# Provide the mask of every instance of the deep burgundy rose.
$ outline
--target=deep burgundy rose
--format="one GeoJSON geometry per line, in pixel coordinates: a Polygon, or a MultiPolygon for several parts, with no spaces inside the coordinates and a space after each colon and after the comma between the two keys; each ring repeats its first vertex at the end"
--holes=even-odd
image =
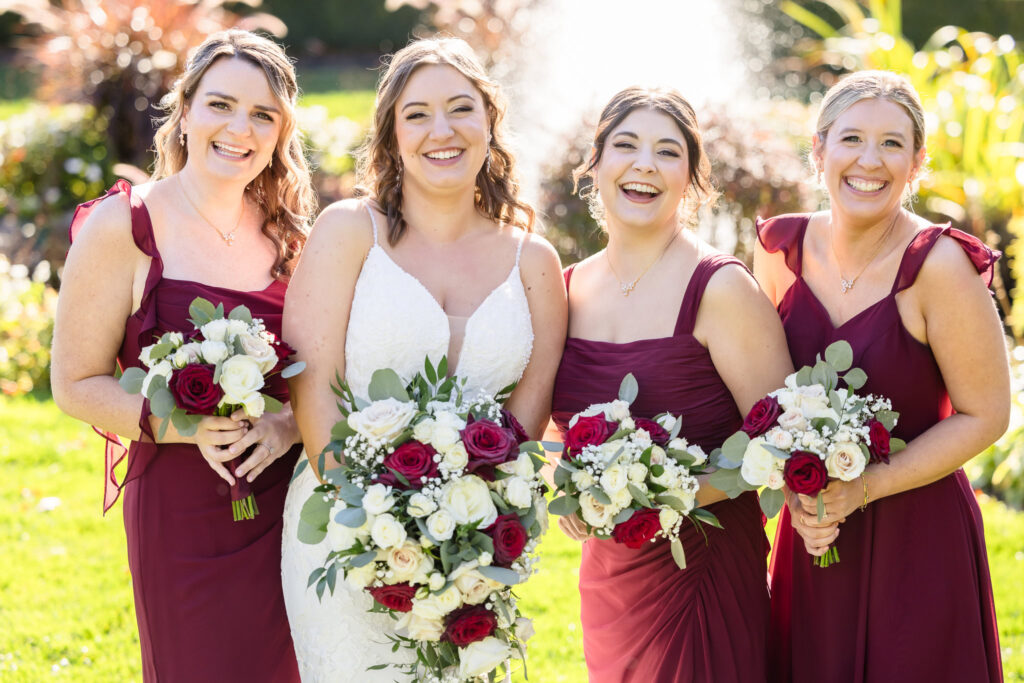
{"type": "Polygon", "coordinates": [[[816,454],[804,451],[794,451],[790,458],[786,461],[783,474],[786,485],[794,492],[807,495],[816,495],[826,486],[828,477],[827,471],[824,461],[816,454]]]}
{"type": "Polygon", "coordinates": [[[514,415],[510,412],[502,408],[501,413],[505,427],[511,429],[515,437],[518,444],[522,444],[531,440],[524,428],[514,415]]]}
{"type": "Polygon", "coordinates": [[[646,508],[635,511],[629,519],[616,525],[612,533],[612,537],[617,543],[621,543],[632,549],[638,549],[653,538],[661,530],[660,515],[658,510],[650,508],[646,508]]]}
{"type": "Polygon", "coordinates": [[[438,476],[437,464],[434,460],[437,451],[431,446],[411,439],[399,446],[389,455],[383,461],[384,466],[401,474],[409,481],[409,486],[404,485],[392,472],[387,472],[378,476],[375,481],[402,489],[420,489],[424,484],[424,480],[438,476]]]}
{"type": "Polygon", "coordinates": [[[653,442],[661,446],[667,446],[670,440],[670,434],[656,421],[644,418],[634,418],[635,427],[638,429],[643,429],[650,435],[653,442]]]}
{"type": "Polygon", "coordinates": [[[452,643],[458,647],[465,647],[474,642],[484,639],[493,633],[497,625],[495,613],[483,605],[461,607],[451,612],[445,619],[446,627],[441,639],[452,643]]]}
{"type": "Polygon", "coordinates": [[[569,428],[565,436],[565,443],[566,455],[571,459],[578,455],[584,446],[603,444],[617,430],[618,426],[615,422],[608,421],[602,413],[594,416],[579,417],[574,425],[569,428]]]}
{"type": "Polygon", "coordinates": [[[511,513],[498,516],[494,524],[482,530],[493,539],[494,551],[493,558],[494,564],[504,567],[508,567],[521,555],[528,540],[528,533],[516,514],[511,513]]]}
{"type": "Polygon", "coordinates": [[[468,472],[477,473],[486,478],[493,478],[494,467],[516,458],[518,454],[516,437],[513,431],[489,420],[478,420],[470,416],[465,427],[460,433],[468,455],[468,464],[466,468],[468,472]]]}
{"type": "Polygon", "coordinates": [[[416,592],[417,588],[406,582],[396,584],[373,587],[368,587],[367,590],[371,594],[375,601],[387,608],[401,612],[407,612],[411,611],[413,604],[412,600],[416,592]]]}
{"type": "Polygon", "coordinates": [[[890,433],[880,421],[873,419],[868,423],[870,444],[868,448],[871,455],[870,460],[871,463],[883,462],[888,464],[891,450],[890,443],[890,433]]]}
{"type": "Polygon", "coordinates": [[[782,412],[777,398],[768,396],[756,402],[745,418],[741,429],[752,438],[764,434],[775,425],[778,417],[782,412]]]}
{"type": "Polygon", "coordinates": [[[223,391],[219,385],[213,381],[215,366],[207,364],[193,364],[172,372],[168,387],[173,396],[177,407],[194,414],[207,415],[212,415],[223,395],[223,391]]]}

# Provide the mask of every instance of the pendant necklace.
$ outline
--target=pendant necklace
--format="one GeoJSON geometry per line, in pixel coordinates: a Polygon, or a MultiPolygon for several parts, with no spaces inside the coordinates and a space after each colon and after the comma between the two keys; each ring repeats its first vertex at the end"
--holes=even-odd
{"type": "Polygon", "coordinates": [[[651,263],[635,278],[632,281],[624,283],[619,277],[612,264],[607,248],[605,251],[605,256],[611,271],[619,285],[621,294],[626,298],[633,291],[641,278],[652,268],[659,262],[680,232],[682,230],[676,230],[665,245],[656,259],[651,263]]]}
{"type": "Polygon", "coordinates": [[[225,233],[215,226],[199,209],[189,196],[186,190],[179,173],[177,179],[181,193],[195,212],[207,225],[213,229],[227,246],[232,247],[235,239],[235,235],[238,230],[242,217],[245,211],[245,204],[243,196],[242,207],[234,226],[229,232],[225,233]]]}
{"type": "Polygon", "coordinates": [[[842,267],[834,246],[834,237],[833,232],[834,228],[830,221],[829,231],[830,241],[830,246],[838,268],[840,281],[841,293],[845,294],[853,288],[856,282],[878,256],[892,231],[902,211],[898,209],[892,221],[879,241],[877,246],[871,257],[865,265],[853,278],[847,279],[842,275],[842,267]]]}

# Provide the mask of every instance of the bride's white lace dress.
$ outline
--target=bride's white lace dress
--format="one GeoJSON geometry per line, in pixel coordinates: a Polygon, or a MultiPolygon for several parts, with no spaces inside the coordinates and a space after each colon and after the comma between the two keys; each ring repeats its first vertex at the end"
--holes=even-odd
{"type": "MultiPolygon", "coordinates": [[[[283,515],[282,577],[285,600],[301,676],[304,683],[395,681],[401,673],[393,668],[367,672],[368,665],[411,661],[411,652],[403,649],[394,654],[386,634],[393,632],[394,621],[385,614],[367,612],[373,602],[367,593],[339,580],[332,596],[325,591],[322,602],[306,584],[311,571],[322,564],[328,551],[325,542],[315,546],[301,543],[296,536],[300,510],[317,483],[309,467],[289,487],[283,515]]],[[[377,226],[374,218],[374,244],[369,251],[355,287],[345,346],[345,378],[355,394],[365,398],[372,373],[379,368],[392,368],[406,380],[422,369],[426,355],[435,364],[448,352],[451,333],[448,317],[423,284],[396,264],[377,242],[377,226]]],[[[467,380],[467,390],[494,393],[519,379],[529,361],[533,340],[530,312],[519,270],[520,240],[514,265],[506,280],[494,289],[467,320],[455,374],[467,380]]]]}

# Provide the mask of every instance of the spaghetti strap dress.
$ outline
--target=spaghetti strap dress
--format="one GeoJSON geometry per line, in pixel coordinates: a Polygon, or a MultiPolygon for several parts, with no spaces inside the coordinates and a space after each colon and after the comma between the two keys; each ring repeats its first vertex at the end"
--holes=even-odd
{"type": "MultiPolygon", "coordinates": [[[[770,679],[781,682],[873,683],[880,681],[947,683],[1002,681],[998,634],[980,509],[963,469],[932,483],[869,503],[864,512],[856,510],[843,522],[837,544],[841,561],[827,568],[817,568],[793,529],[787,507],[782,508],[771,565],[771,616],[770,679]]],[[[837,328],[800,273],[808,215],[786,215],[758,223],[758,237],[768,253],[781,251],[796,279],[778,305],[795,368],[811,363],[832,342],[843,339],[853,347],[854,363],[869,375],[863,392],[888,396],[900,417],[893,436],[910,441],[953,412],[940,369],[930,348],[913,337],[902,324],[895,295],[912,286],[931,248],[944,236],[956,241],[988,284],[998,255],[972,236],[947,226],[930,226],[918,232],[904,252],[891,293],[837,328]]]]}
{"type": "MultiPolygon", "coordinates": [[[[764,680],[769,606],[765,572],[768,547],[756,494],[748,492],[736,499],[715,503],[706,508],[717,516],[724,529],[701,525],[707,537],[687,522],[680,529],[688,567],[680,571],[671,556],[669,544],[664,538],[635,551],[610,539],[589,539],[584,543],[579,578],[584,648],[590,683],[756,683],[764,680]]],[[[743,264],[731,256],[716,254],[702,258],[688,284],[672,336],[618,344],[568,337],[556,380],[553,401],[553,418],[563,435],[573,414],[594,403],[615,399],[622,378],[631,371],[639,383],[639,393],[632,405],[633,415],[650,418],[666,410],[682,418],[681,435],[710,452],[741,426],[742,419],[733,398],[712,363],[709,352],[692,334],[702,296],[710,277],[721,267],[743,264]]],[[[566,273],[567,288],[571,282],[572,267],[566,273]]]]}
{"type": "MultiPolygon", "coordinates": [[[[290,476],[302,447],[298,444],[268,467],[252,484],[259,512],[254,520],[233,521],[228,485],[211,469],[194,445],[182,443],[156,444],[149,423],[148,400],[140,417],[141,438],[125,449],[115,435],[101,432],[107,441],[103,511],[110,509],[123,489],[123,514],[141,647],[144,682],[211,681],[287,682],[299,680],[280,584],[282,511],[290,476]],[[118,482],[113,469],[126,455],[128,460],[123,482],[118,482]]],[[[262,291],[244,292],[165,277],[147,207],[128,183],[119,180],[104,196],[78,206],[69,232],[72,241],[97,203],[113,195],[124,194],[130,202],[133,239],[140,250],[152,259],[140,307],[126,320],[124,338],[116,360],[120,368],[141,367],[140,350],[165,331],[191,331],[188,309],[192,299],[201,296],[228,309],[243,304],[278,337],[286,284],[276,280],[262,291]]],[[[269,379],[265,391],[281,401],[288,401],[287,385],[278,375],[269,379]]]]}

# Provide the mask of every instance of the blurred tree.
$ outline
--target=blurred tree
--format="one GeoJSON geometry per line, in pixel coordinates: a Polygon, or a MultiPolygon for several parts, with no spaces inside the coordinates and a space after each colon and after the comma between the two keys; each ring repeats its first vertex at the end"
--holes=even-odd
{"type": "Polygon", "coordinates": [[[292,0],[263,0],[262,7],[282,20],[288,27],[289,50],[296,50],[307,56],[341,52],[346,53],[374,54],[391,51],[404,45],[423,21],[420,11],[410,6],[387,9],[384,0],[306,0],[300,3],[292,0]]]}

